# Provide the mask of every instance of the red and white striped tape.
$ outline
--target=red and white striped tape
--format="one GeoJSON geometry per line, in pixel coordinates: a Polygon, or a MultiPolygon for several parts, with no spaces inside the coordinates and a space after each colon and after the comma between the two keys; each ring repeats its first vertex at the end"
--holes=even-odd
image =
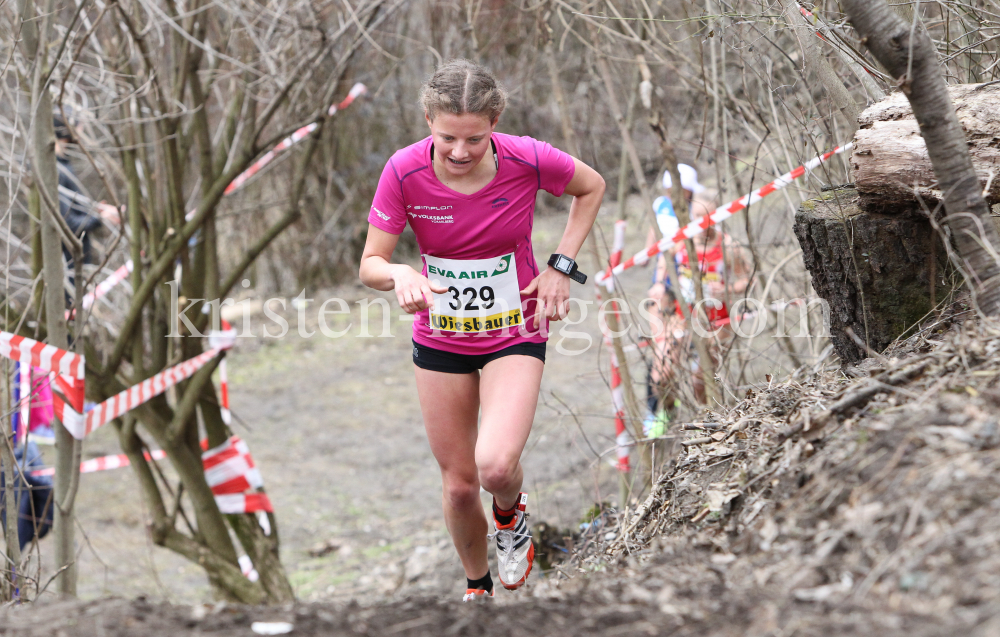
{"type": "MultiPolygon", "coordinates": [[[[225,357],[220,362],[218,367],[220,384],[220,409],[222,420],[227,426],[231,425],[232,418],[229,403],[227,361],[225,357]]],[[[236,332],[227,321],[222,320],[221,323],[222,332],[212,332],[218,346],[229,347],[235,344],[236,332]]],[[[214,343],[210,335],[210,346],[214,343]]]]}
{"type": "Polygon", "coordinates": [[[232,416],[229,406],[227,365],[227,361],[224,357],[220,362],[218,367],[220,378],[220,408],[222,420],[227,426],[231,425],[232,416]]]}
{"type": "Polygon", "coordinates": [[[235,435],[224,443],[203,453],[202,458],[206,478],[221,512],[226,514],[262,511],[273,512],[273,508],[266,494],[252,491],[263,487],[263,481],[259,471],[255,466],[246,443],[235,435]]]}
{"type": "MultiPolygon", "coordinates": [[[[630,472],[630,462],[629,455],[630,451],[631,437],[625,424],[625,408],[624,393],[617,355],[612,345],[612,340],[607,331],[607,325],[602,323],[603,336],[609,352],[612,402],[614,413],[617,460],[616,467],[620,472],[630,472]]],[[[609,260],[608,273],[620,263],[624,251],[626,223],[623,219],[615,222],[612,248],[609,260]]],[[[611,306],[610,311],[619,317],[620,309],[616,299],[610,299],[611,306]]],[[[605,285],[609,293],[613,291],[613,278],[609,276],[605,285]]],[[[601,298],[601,285],[595,282],[596,288],[596,296],[599,303],[601,298]]]]}
{"type": "Polygon", "coordinates": [[[56,381],[53,394],[53,406],[55,414],[63,423],[72,423],[67,428],[77,425],[83,420],[81,415],[84,410],[84,389],[85,361],[84,357],[71,352],[24,337],[7,332],[0,332],[0,356],[49,372],[56,381]]]}
{"type": "MultiPolygon", "coordinates": [[[[254,464],[247,445],[236,435],[223,444],[203,453],[202,457],[206,480],[222,513],[229,514],[264,511],[274,512],[267,494],[250,491],[264,487],[261,474],[254,464]]],[[[115,454],[87,460],[80,464],[80,473],[90,473],[127,467],[131,464],[126,454],[115,454]]],[[[168,457],[162,449],[143,453],[146,460],[156,461],[168,457]]],[[[50,476],[55,474],[55,467],[49,467],[29,472],[36,476],[50,476]]]]}
{"type": "Polygon", "coordinates": [[[800,12],[813,26],[816,30],[815,32],[818,37],[826,42],[826,38],[820,30],[822,27],[817,16],[801,5],[797,4],[795,5],[799,7],[800,12]]]}
{"type": "Polygon", "coordinates": [[[0,332],[0,356],[36,367],[45,371],[51,372],[82,381],[85,373],[85,358],[80,355],[24,337],[7,332],[0,332]]]}
{"type": "MultiPolygon", "coordinates": [[[[266,166],[282,151],[296,144],[318,128],[318,123],[314,122],[302,127],[280,142],[245,171],[235,178],[224,191],[224,195],[229,195],[240,187],[266,166]]],[[[346,108],[359,96],[368,91],[363,83],[356,83],[342,102],[331,106],[328,112],[331,116],[339,110],[346,108]]]]}
{"type": "Polygon", "coordinates": [[[626,224],[625,220],[619,220],[614,223],[612,250],[609,260],[609,265],[605,273],[605,286],[609,293],[613,291],[614,284],[611,275],[612,269],[621,263],[624,248],[626,224]]]}
{"type": "Polygon", "coordinates": [[[611,363],[611,383],[613,407],[615,411],[615,435],[617,459],[617,469],[622,472],[630,472],[630,462],[629,455],[630,451],[631,437],[625,425],[625,410],[624,395],[618,360],[615,351],[610,351],[611,363]]]}
{"type": "Polygon", "coordinates": [[[73,423],[77,430],[72,429],[64,420],[64,424],[76,438],[81,439],[96,429],[141,405],[180,382],[190,377],[221,352],[221,348],[212,348],[193,358],[165,370],[125,390],[94,407],[81,422],[73,423]]]}
{"type": "Polygon", "coordinates": [[[93,292],[84,295],[82,303],[83,309],[89,309],[93,304],[95,300],[103,297],[112,289],[127,278],[129,274],[133,271],[134,265],[132,260],[128,260],[125,264],[117,269],[113,274],[96,286],[93,292]]]}
{"type": "Polygon", "coordinates": [[[202,458],[207,482],[215,494],[227,494],[240,493],[248,490],[262,487],[263,483],[259,472],[255,466],[251,457],[246,443],[234,435],[223,444],[203,453],[202,458]]]}
{"type": "Polygon", "coordinates": [[[330,117],[340,110],[347,108],[358,97],[366,93],[368,88],[362,83],[359,82],[354,84],[348,93],[347,97],[338,104],[331,105],[327,112],[330,117]]]}
{"type": "Polygon", "coordinates": [[[680,230],[672,237],[665,237],[649,249],[638,253],[623,263],[617,265],[608,272],[603,271],[595,275],[595,281],[599,283],[614,275],[618,275],[634,266],[643,265],[651,258],[670,249],[676,244],[701,234],[708,228],[718,224],[767,196],[786,187],[793,181],[812,171],[833,157],[854,148],[852,143],[832,150],[783,175],[753,192],[715,210],[712,214],[691,222],[680,230]]]}
{"type": "MultiPolygon", "coordinates": [[[[278,143],[275,147],[233,180],[224,191],[224,195],[229,195],[234,192],[272,161],[277,154],[302,140],[318,127],[318,123],[312,123],[297,130],[290,136],[278,143]]],[[[96,300],[103,297],[112,289],[124,280],[132,270],[134,266],[133,262],[129,260],[109,277],[95,288],[94,292],[84,295],[83,304],[84,309],[91,307],[96,300]]],[[[331,106],[327,111],[330,116],[348,107],[358,97],[367,92],[367,87],[361,83],[356,83],[351,88],[346,98],[339,103],[331,106]]],[[[186,219],[190,219],[196,211],[191,211],[186,215],[186,219]]]]}
{"type": "Polygon", "coordinates": [[[233,514],[250,513],[262,511],[264,512],[273,513],[273,506],[266,493],[248,493],[244,494],[238,494],[218,495],[214,497],[221,514],[233,514]]]}
{"type": "MultiPolygon", "coordinates": [[[[130,462],[127,454],[117,454],[94,458],[80,463],[80,474],[89,473],[122,468],[130,466],[130,462]]],[[[155,450],[143,453],[146,460],[160,460],[166,458],[166,452],[162,450],[155,450]]],[[[55,474],[55,467],[47,468],[30,472],[31,475],[38,476],[50,476],[55,474]]]]}

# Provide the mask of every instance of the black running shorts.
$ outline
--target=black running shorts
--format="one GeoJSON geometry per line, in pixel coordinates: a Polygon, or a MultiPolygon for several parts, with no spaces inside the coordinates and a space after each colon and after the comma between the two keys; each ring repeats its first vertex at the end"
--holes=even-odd
{"type": "Polygon", "coordinates": [[[524,355],[534,357],[545,362],[546,343],[518,343],[492,353],[474,355],[453,353],[432,348],[413,342],[413,361],[416,366],[431,371],[456,374],[467,374],[480,370],[491,361],[510,355],[524,355]]]}

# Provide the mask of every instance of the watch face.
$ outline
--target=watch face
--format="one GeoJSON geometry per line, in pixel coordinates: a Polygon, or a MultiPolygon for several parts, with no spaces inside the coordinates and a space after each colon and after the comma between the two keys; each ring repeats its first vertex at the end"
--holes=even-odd
{"type": "Polygon", "coordinates": [[[572,267],[573,261],[567,257],[560,255],[557,259],[554,267],[558,270],[567,273],[571,271],[572,267]]]}

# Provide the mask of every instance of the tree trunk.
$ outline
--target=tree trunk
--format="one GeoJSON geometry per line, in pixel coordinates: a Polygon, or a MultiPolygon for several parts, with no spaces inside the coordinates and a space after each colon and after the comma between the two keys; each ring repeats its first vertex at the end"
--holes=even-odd
{"type": "Polygon", "coordinates": [[[859,195],[852,187],[824,193],[824,197],[804,202],[796,214],[794,227],[815,292],[829,304],[831,340],[843,364],[856,363],[870,355],[847,334],[847,327],[872,350],[880,351],[926,316],[937,300],[946,297],[954,270],[949,268],[946,250],[927,216],[915,204],[910,210],[892,215],[865,212],[859,206],[859,195]]]}
{"type": "MultiPolygon", "coordinates": [[[[258,573],[269,603],[286,603],[294,600],[294,592],[279,556],[280,541],[276,516],[270,513],[268,517],[269,533],[265,534],[255,514],[245,513],[225,516],[258,573]]],[[[210,448],[223,443],[229,438],[229,432],[223,420],[214,386],[210,383],[203,386],[201,399],[199,404],[210,448]]]]}
{"type": "MultiPolygon", "coordinates": [[[[49,344],[65,349],[69,344],[65,318],[64,265],[60,232],[56,218],[58,212],[58,177],[55,153],[55,136],[52,116],[53,106],[49,89],[41,80],[48,70],[46,50],[48,18],[41,20],[42,29],[37,27],[34,4],[29,0],[20,0],[18,8],[22,19],[23,45],[26,56],[34,61],[32,84],[32,166],[35,185],[41,194],[41,235],[47,338],[49,344]]],[[[76,596],[76,578],[73,513],[74,486],[78,471],[78,457],[79,444],[61,424],[55,426],[57,459],[54,486],[54,534],[56,549],[56,568],[62,570],[57,579],[57,590],[64,595],[76,596]]],[[[82,255],[76,254],[76,264],[80,262],[82,255]]]]}
{"type": "Polygon", "coordinates": [[[980,311],[989,316],[1000,315],[1000,267],[993,255],[1000,246],[1000,237],[989,216],[989,208],[984,198],[955,108],[950,99],[936,50],[926,31],[906,23],[882,0],[843,0],[842,5],[866,46],[898,82],[911,105],[927,147],[943,198],[946,215],[945,220],[957,244],[964,272],[980,311]]]}
{"type": "MultiPolygon", "coordinates": [[[[12,452],[13,434],[8,425],[12,421],[6,414],[12,414],[18,411],[17,406],[13,405],[13,401],[8,401],[8,384],[4,383],[0,391],[0,413],[5,415],[0,420],[0,432],[5,437],[0,443],[0,456],[4,483],[0,487],[3,497],[0,503],[6,523],[5,529],[6,554],[8,561],[2,569],[8,576],[0,579],[0,600],[5,602],[14,599],[18,585],[17,580],[21,563],[20,548],[17,520],[19,512],[16,483],[15,458],[12,452]]],[[[2,367],[6,377],[9,368],[5,363],[2,367]]],[[[26,497],[27,490],[20,497],[26,497]]],[[[27,423],[22,423],[22,427],[26,427],[27,423]]]]}

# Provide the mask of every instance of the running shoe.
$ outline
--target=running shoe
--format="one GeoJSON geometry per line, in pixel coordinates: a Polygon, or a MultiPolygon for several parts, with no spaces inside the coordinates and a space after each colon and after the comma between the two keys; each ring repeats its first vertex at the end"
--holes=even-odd
{"type": "Polygon", "coordinates": [[[514,517],[509,524],[501,525],[494,519],[496,532],[489,537],[495,537],[499,579],[502,585],[509,590],[514,590],[520,587],[526,580],[531,570],[534,556],[534,548],[529,530],[526,523],[527,514],[525,513],[527,494],[522,492],[519,496],[514,517]]]}
{"type": "Polygon", "coordinates": [[[468,588],[463,598],[463,602],[482,602],[491,601],[494,596],[494,590],[488,591],[482,589],[476,589],[468,588]]]}

